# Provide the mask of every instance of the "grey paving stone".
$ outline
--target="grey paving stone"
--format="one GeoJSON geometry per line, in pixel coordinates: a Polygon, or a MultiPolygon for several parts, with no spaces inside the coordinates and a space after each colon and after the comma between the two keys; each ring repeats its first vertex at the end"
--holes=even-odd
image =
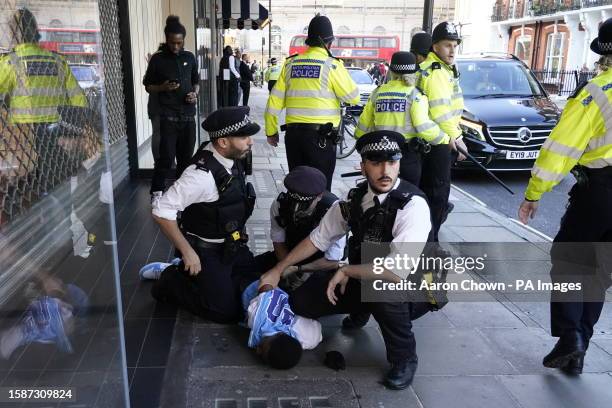
{"type": "Polygon", "coordinates": [[[450,201],[454,204],[454,208],[451,214],[452,215],[458,213],[474,213],[478,211],[471,205],[467,203],[456,197],[453,199],[451,196],[450,201]]]}
{"type": "Polygon", "coordinates": [[[373,368],[369,369],[352,369],[346,373],[350,379],[361,407],[390,408],[402,407],[403,408],[422,408],[423,406],[417,397],[412,387],[399,391],[391,391],[386,388],[380,383],[387,370],[386,366],[384,369],[377,370],[373,368]]]}
{"type": "Polygon", "coordinates": [[[277,199],[273,197],[260,197],[256,199],[256,207],[258,208],[267,209],[269,210],[273,202],[277,199]]]}
{"type": "MultiPolygon", "coordinates": [[[[513,295],[513,301],[514,305],[524,312],[526,316],[527,316],[548,332],[550,327],[550,304],[548,300],[538,301],[521,301],[520,295],[513,295]]],[[[533,298],[530,294],[528,298],[533,298]]]]}
{"type": "Polygon", "coordinates": [[[467,256],[483,256],[486,254],[486,262],[495,261],[549,261],[550,259],[548,252],[543,251],[537,244],[528,242],[484,242],[471,242],[458,245],[457,248],[462,255],[467,256]]]}
{"type": "Polygon", "coordinates": [[[493,376],[455,376],[451,377],[437,376],[416,376],[412,386],[419,399],[425,408],[478,408],[482,407],[509,408],[516,408],[520,407],[501,383],[493,376]]]}
{"type": "MultiPolygon", "coordinates": [[[[522,374],[533,374],[537,373],[550,374],[553,370],[543,367],[542,359],[553,347],[557,340],[548,334],[545,330],[537,328],[517,328],[513,329],[499,328],[484,328],[480,330],[485,337],[489,339],[494,349],[522,374]]],[[[590,347],[585,360],[584,372],[612,372],[612,356],[598,347],[590,347]]]]}
{"type": "Polygon", "coordinates": [[[270,159],[266,157],[258,156],[254,156],[252,157],[252,161],[255,165],[255,163],[270,163],[270,159]]]}
{"type": "MultiPolygon", "coordinates": [[[[282,167],[280,162],[278,163],[253,163],[253,170],[264,170],[277,169],[281,169],[282,167]]],[[[274,158],[270,158],[271,161],[274,158]]]]}
{"type": "Polygon", "coordinates": [[[486,240],[486,242],[524,242],[524,240],[503,227],[448,227],[451,231],[456,233],[464,240],[470,242],[482,242],[486,240]]]}
{"type": "Polygon", "coordinates": [[[499,224],[492,219],[480,213],[473,213],[459,212],[455,213],[454,210],[448,217],[444,225],[449,227],[454,226],[467,226],[471,227],[488,226],[496,226],[499,224]]]}
{"type": "Polygon", "coordinates": [[[455,327],[525,327],[525,324],[513,313],[498,302],[449,302],[441,311],[455,327]]]}
{"type": "Polygon", "coordinates": [[[443,243],[447,242],[452,243],[459,242],[463,242],[464,240],[463,238],[456,233],[450,230],[444,225],[440,228],[439,235],[439,241],[443,243]]]}
{"type": "Polygon", "coordinates": [[[612,376],[605,374],[584,374],[577,377],[572,377],[561,375],[525,375],[503,376],[499,379],[523,408],[540,408],[544,407],[567,408],[602,408],[609,407],[612,400],[612,376]]]}
{"type": "Polygon", "coordinates": [[[419,329],[417,328],[424,327],[453,328],[453,324],[443,312],[444,308],[440,311],[436,311],[427,313],[418,319],[413,321],[413,330],[415,331],[419,329]]]}
{"type": "Polygon", "coordinates": [[[591,340],[591,344],[594,344],[609,354],[612,355],[612,338],[609,334],[604,337],[594,336],[591,340]]]}
{"type": "Polygon", "coordinates": [[[423,375],[474,375],[497,374],[513,374],[517,371],[494,351],[483,336],[474,329],[459,328],[453,329],[424,327],[414,331],[417,343],[417,351],[419,358],[419,365],[418,374],[423,375]]]}

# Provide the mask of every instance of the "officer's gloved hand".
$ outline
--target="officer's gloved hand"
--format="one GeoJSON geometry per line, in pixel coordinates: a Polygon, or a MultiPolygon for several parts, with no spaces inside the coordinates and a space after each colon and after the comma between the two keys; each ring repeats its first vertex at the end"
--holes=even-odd
{"type": "Polygon", "coordinates": [[[268,144],[272,146],[277,147],[279,142],[279,137],[278,133],[273,134],[275,135],[267,136],[267,140],[268,144]]]}

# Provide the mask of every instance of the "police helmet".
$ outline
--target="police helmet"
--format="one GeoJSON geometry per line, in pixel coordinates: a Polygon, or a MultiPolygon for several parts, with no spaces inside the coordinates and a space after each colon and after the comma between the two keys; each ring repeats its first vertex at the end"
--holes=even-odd
{"type": "Polygon", "coordinates": [[[461,39],[457,30],[457,29],[453,23],[447,21],[439,24],[434,28],[432,36],[432,43],[434,44],[442,40],[452,40],[457,41],[459,45],[461,43],[461,39]]]}
{"type": "Polygon", "coordinates": [[[417,72],[419,68],[419,66],[416,61],[416,56],[412,52],[400,51],[394,53],[391,58],[391,62],[389,68],[393,72],[400,74],[411,74],[417,72]]]}
{"type": "Polygon", "coordinates": [[[417,55],[421,55],[425,56],[429,53],[432,43],[432,39],[431,35],[425,32],[421,32],[414,34],[411,40],[410,49],[411,52],[417,55]]]}
{"type": "Polygon", "coordinates": [[[590,49],[597,54],[602,55],[612,54],[612,18],[608,18],[599,28],[598,37],[593,40],[590,45],[590,49]]]}
{"type": "Polygon", "coordinates": [[[307,45],[312,46],[318,46],[332,42],[334,38],[333,30],[331,22],[327,16],[316,15],[310,22],[308,28],[308,32],[307,37],[305,41],[307,45]]]}

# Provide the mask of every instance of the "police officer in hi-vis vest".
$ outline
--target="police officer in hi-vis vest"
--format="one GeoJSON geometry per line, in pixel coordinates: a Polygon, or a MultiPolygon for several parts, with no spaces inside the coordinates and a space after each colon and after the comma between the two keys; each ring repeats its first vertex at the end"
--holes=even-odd
{"type": "Polygon", "coordinates": [[[534,165],[525,194],[525,199],[519,209],[518,216],[523,223],[534,217],[543,194],[550,191],[571,171],[578,180],[569,193],[570,199],[551,251],[552,268],[550,274],[553,283],[581,283],[581,289],[578,293],[555,291],[551,292],[551,334],[559,339],[554,348],[543,360],[544,367],[558,368],[570,374],[581,374],[583,367],[584,357],[596,324],[602,311],[606,290],[610,285],[610,270],[612,250],[612,163],[612,19],[608,19],[600,27],[598,36],[591,44],[590,49],[601,56],[598,63],[602,72],[579,88],[569,98],[558,123],[546,140],[534,165]]]}
{"type": "Polygon", "coordinates": [[[327,17],[318,15],[310,21],[306,43],[309,47],[304,54],[288,57],[270,94],[265,111],[265,131],[270,145],[277,146],[279,140],[278,131],[278,118],[282,110],[286,109],[286,119],[287,129],[285,135],[286,152],[289,170],[301,165],[311,166],[322,171],[327,179],[327,190],[331,191],[332,178],[335,167],[335,145],[337,137],[337,131],[341,118],[340,103],[354,105],[359,102],[359,90],[346,69],[342,61],[332,56],[329,49],[334,38],[331,22],[327,17]]]}

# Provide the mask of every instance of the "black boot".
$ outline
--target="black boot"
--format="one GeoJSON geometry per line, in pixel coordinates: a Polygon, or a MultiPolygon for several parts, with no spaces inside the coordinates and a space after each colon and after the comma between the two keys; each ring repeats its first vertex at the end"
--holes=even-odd
{"type": "Polygon", "coordinates": [[[351,330],[363,328],[368,322],[370,318],[370,313],[366,312],[359,313],[352,313],[344,318],[342,322],[342,328],[346,330],[351,330]]]}
{"type": "Polygon", "coordinates": [[[569,375],[578,375],[582,374],[583,370],[584,360],[584,354],[583,356],[576,358],[570,360],[567,365],[561,367],[561,370],[565,373],[569,375]]]}
{"type": "Polygon", "coordinates": [[[550,368],[561,368],[567,365],[571,360],[580,358],[584,356],[586,349],[584,341],[581,335],[576,332],[572,332],[572,333],[562,336],[558,341],[553,349],[543,360],[543,366],[550,368]]]}
{"type": "Polygon", "coordinates": [[[390,370],[385,377],[383,384],[388,388],[394,390],[401,390],[410,386],[412,382],[418,365],[416,360],[407,360],[397,363],[392,363],[390,370]]]}

